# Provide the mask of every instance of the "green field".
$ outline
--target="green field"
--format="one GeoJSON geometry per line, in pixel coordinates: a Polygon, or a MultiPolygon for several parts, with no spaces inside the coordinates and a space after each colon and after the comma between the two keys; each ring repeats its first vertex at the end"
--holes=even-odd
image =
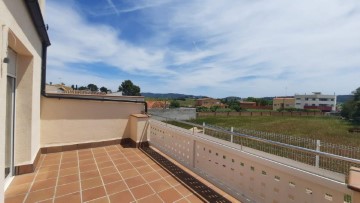
{"type": "Polygon", "coordinates": [[[195,105],[196,100],[194,99],[186,98],[188,99],[182,100],[177,100],[180,104],[181,107],[194,107],[195,105]]]}
{"type": "MultiPolygon", "coordinates": [[[[285,135],[289,135],[314,139],[318,139],[322,141],[336,144],[340,144],[360,147],[360,133],[349,133],[347,129],[354,127],[360,127],[360,125],[351,123],[347,121],[336,118],[326,117],[291,117],[263,116],[243,117],[240,116],[236,117],[208,117],[200,118],[190,121],[199,124],[205,123],[222,127],[230,127],[254,130],[272,133],[276,133],[285,135]]],[[[180,126],[184,128],[188,126],[180,126]]]]}

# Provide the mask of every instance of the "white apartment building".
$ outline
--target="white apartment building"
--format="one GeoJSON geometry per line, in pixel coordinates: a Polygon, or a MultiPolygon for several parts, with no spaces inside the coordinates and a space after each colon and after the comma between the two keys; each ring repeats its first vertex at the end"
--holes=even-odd
{"type": "Polygon", "coordinates": [[[306,95],[301,95],[295,94],[294,99],[295,97],[295,108],[302,109],[319,109],[322,111],[327,111],[327,112],[336,110],[336,95],[324,95],[320,93],[322,92],[313,92],[313,94],[306,95]]]}

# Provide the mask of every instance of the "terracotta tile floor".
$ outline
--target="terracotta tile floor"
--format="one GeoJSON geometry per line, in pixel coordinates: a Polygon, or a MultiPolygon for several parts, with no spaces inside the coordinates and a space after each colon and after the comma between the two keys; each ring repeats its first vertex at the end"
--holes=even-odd
{"type": "MultiPolygon", "coordinates": [[[[160,202],[204,202],[201,199],[162,168],[146,155],[143,151],[133,148],[125,148],[120,145],[113,145],[111,146],[49,154],[41,156],[38,169],[33,173],[15,177],[5,193],[5,203],[10,203],[51,202],[55,203],[62,202],[68,203],[83,202],[89,202],[93,203],[98,202],[149,202],[153,203],[160,202]]],[[[225,196],[225,192],[220,194],[225,196]]]]}

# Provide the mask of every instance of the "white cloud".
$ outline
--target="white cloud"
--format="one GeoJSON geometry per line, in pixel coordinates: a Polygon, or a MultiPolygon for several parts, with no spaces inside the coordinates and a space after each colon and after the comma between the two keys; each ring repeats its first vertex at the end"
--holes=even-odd
{"type": "MultiPolygon", "coordinates": [[[[126,12],[142,10],[143,21],[156,33],[149,37],[146,44],[135,45],[122,37],[121,33],[108,25],[89,23],[82,14],[72,8],[53,3],[48,7],[49,24],[53,26],[50,33],[53,44],[49,51],[49,65],[59,68],[70,63],[90,63],[98,62],[113,66],[131,74],[149,75],[149,79],[163,82],[164,86],[152,86],[150,91],[156,92],[163,91],[190,93],[217,96],[235,95],[242,96],[267,96],[284,95],[287,88],[287,94],[321,91],[328,93],[348,93],[359,86],[360,64],[360,2],[353,0],[346,1],[340,0],[292,0],[253,1],[243,0],[197,0],[192,1],[152,1],[151,4],[140,1],[126,12]],[[202,87],[208,92],[201,92],[202,87]]],[[[119,12],[123,9],[115,7],[119,12]]]]}
{"type": "Polygon", "coordinates": [[[50,3],[46,11],[49,13],[47,21],[52,26],[49,32],[51,37],[52,45],[49,49],[49,58],[48,62],[50,67],[60,67],[70,63],[83,63],[87,64],[96,63],[102,63],[119,68],[125,71],[130,72],[141,71],[145,74],[157,74],[170,73],[172,72],[162,67],[163,53],[158,51],[135,46],[121,39],[120,33],[108,25],[90,23],[73,8],[54,3],[50,3]]]}

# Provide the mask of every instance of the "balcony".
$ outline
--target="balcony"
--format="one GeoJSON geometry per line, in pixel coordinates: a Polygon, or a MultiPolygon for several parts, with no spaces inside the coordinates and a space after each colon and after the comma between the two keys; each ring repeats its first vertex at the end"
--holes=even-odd
{"type": "Polygon", "coordinates": [[[202,202],[207,201],[228,202],[236,200],[211,184],[195,175],[184,167],[178,166],[169,161],[162,155],[150,148],[139,149],[121,145],[109,145],[111,146],[93,148],[46,154],[41,156],[38,167],[34,173],[16,176],[7,190],[5,194],[5,202],[202,202]],[[176,169],[177,173],[173,173],[172,169],[176,169]],[[181,176],[177,175],[181,172],[181,176]]]}
{"type": "Polygon", "coordinates": [[[35,171],[15,177],[5,192],[5,202],[240,202],[320,202],[337,202],[354,203],[359,201],[358,183],[351,178],[353,185],[349,185],[349,166],[360,166],[360,160],[298,147],[256,138],[247,135],[207,126],[195,126],[203,131],[188,130],[149,118],[148,116],[140,113],[143,104],[127,102],[82,100],[67,98],[42,98],[41,131],[41,146],[39,158],[34,163],[35,171]],[[275,147],[284,147],[280,154],[272,153],[275,147]],[[328,169],[329,164],[338,164],[337,170],[333,171],[328,169]],[[291,159],[296,155],[302,159],[291,159]],[[227,139],[218,139],[226,135],[227,139]],[[323,164],[324,159],[327,164],[323,164]]]}

